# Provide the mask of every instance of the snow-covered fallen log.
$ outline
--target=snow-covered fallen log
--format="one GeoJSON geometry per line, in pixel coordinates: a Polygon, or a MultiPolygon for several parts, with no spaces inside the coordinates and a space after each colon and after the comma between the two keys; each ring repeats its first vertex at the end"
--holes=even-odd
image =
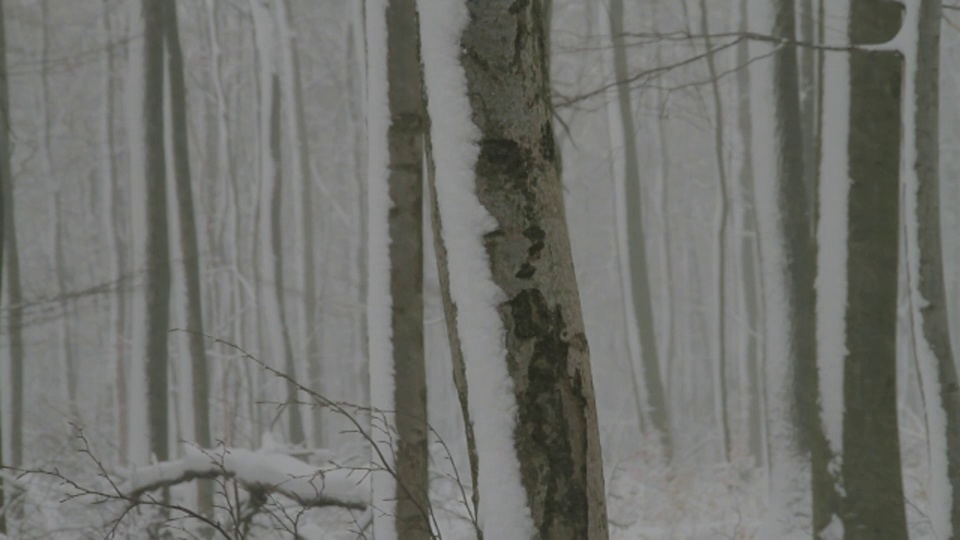
{"type": "Polygon", "coordinates": [[[129,478],[119,488],[125,497],[137,499],[149,492],[196,479],[224,477],[236,480],[248,491],[276,494],[292,499],[304,507],[338,506],[352,509],[365,510],[370,499],[370,485],[368,471],[364,469],[345,468],[328,465],[318,467],[305,463],[285,454],[232,448],[213,450],[192,450],[182,459],[158,463],[131,470],[129,478]]]}

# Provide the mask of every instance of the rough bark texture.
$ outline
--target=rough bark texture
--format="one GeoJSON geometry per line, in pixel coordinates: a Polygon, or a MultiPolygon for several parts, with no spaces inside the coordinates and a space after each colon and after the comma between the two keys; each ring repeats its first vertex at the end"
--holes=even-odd
{"type": "Polygon", "coordinates": [[[420,59],[419,31],[416,0],[390,0],[386,10],[387,36],[387,71],[390,124],[388,133],[389,169],[389,195],[392,206],[389,216],[391,319],[393,350],[394,392],[396,433],[396,533],[399,540],[430,537],[428,460],[427,399],[423,329],[423,166],[424,107],[420,59]]]}
{"type": "MultiPolygon", "coordinates": [[[[896,384],[896,326],[897,320],[899,181],[902,61],[896,53],[853,51],[850,55],[851,105],[849,152],[849,174],[852,183],[849,196],[848,289],[846,316],[846,355],[844,365],[844,402],[842,475],[845,492],[842,515],[846,539],[907,538],[898,431],[896,384]]],[[[879,0],[852,0],[849,32],[853,44],[883,43],[896,35],[901,23],[901,5],[879,0]]]]}
{"type": "Polygon", "coordinates": [[[947,469],[952,496],[950,521],[953,535],[960,533],[960,396],[955,359],[950,340],[943,270],[940,209],[939,100],[941,5],[939,0],[920,0],[918,56],[915,77],[915,97],[916,160],[914,164],[918,185],[916,210],[920,259],[919,278],[919,291],[926,304],[920,309],[925,340],[936,359],[940,389],[938,406],[944,408],[946,420],[947,469]]]}
{"type": "MultiPolygon", "coordinates": [[[[205,346],[198,238],[192,188],[189,157],[186,91],[183,57],[180,44],[175,0],[166,0],[163,5],[163,28],[168,56],[168,67],[170,78],[171,127],[172,131],[174,174],[186,292],[186,325],[190,359],[194,422],[193,442],[201,448],[211,448],[209,392],[209,375],[205,346]]],[[[213,508],[213,486],[211,482],[203,481],[198,483],[199,510],[206,515],[211,515],[213,508]]]]}
{"type": "MultiPolygon", "coordinates": [[[[813,529],[819,531],[826,527],[837,510],[837,498],[832,477],[827,468],[831,458],[829,445],[822,427],[817,361],[815,280],[817,253],[814,235],[815,225],[810,200],[813,195],[805,169],[810,164],[805,161],[804,133],[796,48],[782,46],[775,55],[775,96],[777,120],[776,125],[780,180],[777,198],[785,242],[785,299],[789,312],[789,368],[792,372],[793,390],[793,416],[798,446],[796,450],[810,460],[813,501],[813,529]]],[[[779,0],[776,6],[775,35],[788,41],[796,39],[794,0],[779,0]]]]}
{"type": "Polygon", "coordinates": [[[481,134],[476,172],[478,199],[500,226],[484,238],[494,280],[508,298],[498,308],[506,331],[507,367],[513,381],[518,406],[515,442],[537,538],[598,540],[608,537],[598,428],[589,357],[571,254],[551,120],[549,76],[541,0],[467,0],[470,20],[461,37],[462,54],[473,120],[481,134]]]}
{"type": "Polygon", "coordinates": [[[130,134],[134,137],[141,137],[145,150],[146,203],[147,222],[145,271],[146,309],[146,342],[144,351],[135,351],[135,354],[144,354],[146,359],[148,421],[150,438],[150,450],[157,460],[164,461],[169,458],[168,423],[168,337],[170,272],[167,215],[166,170],[164,143],[164,109],[163,104],[164,58],[162,28],[163,0],[143,0],[144,34],[144,115],[144,134],[130,134]]]}
{"type": "MultiPolygon", "coordinates": [[[[628,256],[631,284],[632,298],[628,300],[635,314],[642,351],[630,351],[640,356],[629,360],[635,364],[639,363],[643,371],[643,381],[650,419],[668,459],[671,453],[671,440],[666,400],[657,347],[642,214],[643,201],[633,102],[629,85],[625,83],[616,85],[617,97],[623,131],[623,151],[625,183],[628,256]]],[[[627,52],[623,32],[624,0],[611,0],[609,10],[610,28],[613,45],[613,58],[616,81],[627,81],[630,76],[627,61],[627,52]]]]}

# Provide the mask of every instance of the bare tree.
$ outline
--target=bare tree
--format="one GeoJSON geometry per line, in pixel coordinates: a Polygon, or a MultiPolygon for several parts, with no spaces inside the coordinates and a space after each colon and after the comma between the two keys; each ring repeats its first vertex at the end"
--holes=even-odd
{"type": "MultiPolygon", "coordinates": [[[[777,203],[784,241],[783,269],[786,286],[784,297],[788,313],[788,364],[793,386],[792,409],[796,439],[794,451],[810,460],[813,498],[813,530],[817,533],[827,527],[838,508],[833,478],[828,469],[832,455],[822,426],[817,361],[815,280],[817,268],[814,215],[809,201],[814,195],[804,169],[811,165],[805,159],[801,90],[796,47],[780,47],[774,55],[776,126],[779,181],[777,203]]],[[[796,40],[796,14],[794,0],[778,0],[775,4],[774,34],[788,42],[796,40]]]]}
{"type": "MultiPolygon", "coordinates": [[[[488,467],[503,464],[502,448],[493,449],[481,438],[509,424],[532,530],[511,532],[538,538],[603,539],[608,535],[598,428],[591,371],[571,253],[553,131],[543,10],[540,1],[520,4],[504,0],[465,3],[469,14],[460,41],[459,63],[466,78],[466,107],[477,130],[479,149],[474,168],[476,201],[493,220],[480,245],[469,247],[449,243],[466,221],[454,202],[459,195],[437,190],[450,263],[485,265],[501,295],[493,317],[503,329],[503,338],[490,334],[482,339],[504,340],[505,358],[479,357],[478,333],[488,330],[470,326],[486,320],[470,310],[487,309],[476,296],[454,294],[454,298],[471,305],[457,305],[457,327],[461,329],[472,409],[487,396],[476,397],[478,392],[495,390],[470,377],[498,362],[513,384],[511,396],[516,402],[515,418],[473,418],[477,426],[481,513],[486,535],[499,529],[498,519],[514,524],[528,521],[522,509],[511,508],[512,516],[484,515],[484,509],[501,497],[487,481],[494,473],[488,467]],[[474,249],[484,250],[489,258],[466,262],[474,249]]],[[[447,118],[432,112],[434,147],[438,158],[437,187],[444,186],[444,174],[462,174],[438,165],[442,149],[436,136],[468,119],[447,118]]],[[[425,60],[430,96],[436,90],[429,60],[425,60]]],[[[463,276],[450,272],[454,293],[463,276]]],[[[432,111],[448,106],[431,98],[432,111]]]]}
{"type": "MultiPolygon", "coordinates": [[[[6,217],[10,207],[8,201],[12,195],[10,189],[12,185],[11,177],[12,171],[10,160],[10,135],[9,96],[6,53],[7,47],[4,13],[3,5],[0,5],[0,95],[0,292],[3,288],[2,284],[5,271],[4,263],[6,247],[6,217]]],[[[5,534],[7,530],[5,495],[6,486],[2,477],[0,477],[0,534],[5,534]]],[[[3,415],[0,413],[0,471],[5,465],[3,447],[3,415]]],[[[0,399],[5,397],[0,393],[0,399]]]]}
{"type": "MultiPolygon", "coordinates": [[[[907,538],[898,429],[896,389],[896,343],[897,301],[900,198],[899,171],[900,151],[902,60],[897,53],[854,50],[850,54],[850,90],[849,177],[847,293],[844,375],[844,406],[842,474],[844,493],[842,516],[846,539],[907,538]]],[[[848,32],[853,45],[884,43],[897,34],[901,24],[901,6],[880,0],[852,0],[848,32]]]]}
{"type": "MultiPolygon", "coordinates": [[[[181,248],[183,252],[183,263],[186,291],[186,326],[191,368],[194,442],[202,448],[211,448],[211,435],[209,395],[209,375],[204,337],[204,332],[198,239],[190,170],[186,91],[183,56],[180,44],[175,0],[168,0],[163,3],[162,22],[168,62],[172,131],[174,174],[181,248]]],[[[199,482],[199,510],[208,516],[213,510],[213,492],[211,482],[199,482]]]]}
{"type": "MultiPolygon", "coordinates": [[[[637,413],[642,426],[644,413],[648,413],[665,454],[669,458],[671,451],[671,440],[666,397],[660,367],[649,279],[648,261],[642,214],[644,199],[640,171],[639,152],[631,91],[626,81],[629,77],[624,30],[624,0],[611,0],[608,12],[614,72],[617,81],[616,90],[620,132],[619,137],[623,144],[623,167],[624,201],[619,201],[620,206],[625,207],[625,231],[619,231],[626,236],[627,258],[627,269],[630,275],[624,275],[625,289],[630,291],[629,296],[625,301],[626,307],[632,312],[625,320],[635,322],[636,328],[628,328],[628,333],[638,332],[638,344],[634,338],[627,341],[631,344],[630,361],[632,366],[639,364],[642,370],[642,383],[647,402],[644,407],[638,406],[637,413]]],[[[642,399],[641,395],[635,395],[638,402],[642,399]]]]}
{"type": "MultiPolygon", "coordinates": [[[[141,0],[138,25],[143,29],[142,45],[131,50],[130,100],[135,107],[130,110],[137,117],[128,119],[130,123],[131,176],[135,195],[131,209],[134,235],[135,267],[144,273],[144,281],[134,300],[134,362],[145,362],[145,371],[133,369],[133,378],[145,377],[146,391],[146,418],[131,417],[132,428],[141,429],[138,422],[147,421],[146,447],[142,446],[144,435],[139,433],[130,433],[138,445],[134,459],[142,462],[150,459],[149,452],[158,460],[166,460],[169,454],[168,423],[168,344],[170,269],[167,218],[166,168],[164,142],[164,113],[163,102],[164,60],[162,22],[163,0],[141,0]]],[[[138,389],[144,381],[135,381],[138,389]]]]}

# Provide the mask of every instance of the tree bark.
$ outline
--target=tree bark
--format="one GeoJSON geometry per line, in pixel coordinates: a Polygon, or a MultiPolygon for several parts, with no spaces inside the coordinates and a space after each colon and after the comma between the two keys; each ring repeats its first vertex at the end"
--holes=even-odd
{"type": "MultiPolygon", "coordinates": [[[[168,67],[170,79],[171,121],[175,185],[186,292],[186,326],[190,357],[194,423],[193,441],[201,448],[211,448],[209,373],[205,345],[198,240],[189,156],[189,142],[187,120],[187,103],[183,56],[180,44],[175,0],[165,0],[163,4],[163,28],[168,58],[168,67]]],[[[199,510],[205,515],[211,515],[213,510],[213,486],[211,482],[198,482],[199,510]]]]}
{"type": "MultiPolygon", "coordinates": [[[[907,538],[898,431],[896,384],[896,325],[897,319],[899,180],[902,62],[898,54],[890,52],[870,52],[854,50],[850,54],[850,130],[848,143],[850,188],[848,215],[848,293],[846,313],[846,355],[844,363],[844,403],[842,475],[845,493],[842,517],[846,539],[907,538]]],[[[879,0],[852,0],[849,29],[851,41],[855,45],[883,43],[897,35],[902,18],[900,5],[879,0]]]]}
{"type": "Polygon", "coordinates": [[[513,383],[518,409],[514,433],[515,447],[537,538],[576,539],[603,539],[608,536],[598,429],[589,358],[567,229],[553,131],[542,3],[536,0],[520,4],[505,0],[467,0],[469,20],[461,37],[462,57],[472,118],[479,131],[479,155],[475,168],[477,197],[499,226],[484,237],[493,279],[506,298],[498,309],[506,333],[507,369],[513,383]]]}
{"type": "MultiPolygon", "coordinates": [[[[816,308],[815,286],[817,267],[817,251],[814,234],[815,226],[810,200],[814,196],[805,169],[812,165],[804,160],[808,157],[805,146],[800,82],[796,47],[780,47],[774,57],[776,123],[778,166],[780,175],[777,200],[784,240],[785,258],[783,269],[787,286],[785,293],[789,325],[788,333],[789,355],[787,360],[793,381],[792,409],[797,445],[795,451],[810,460],[813,501],[812,523],[814,532],[822,531],[838,511],[838,501],[833,478],[828,468],[832,455],[822,426],[817,359],[816,308]]],[[[794,0],[779,0],[776,5],[774,35],[787,41],[796,41],[794,0]]]]}
{"type": "Polygon", "coordinates": [[[424,108],[421,71],[418,15],[416,0],[389,0],[386,10],[387,38],[387,76],[390,123],[388,132],[389,170],[388,180],[391,208],[388,220],[389,232],[390,295],[392,299],[391,321],[393,344],[394,399],[396,431],[396,529],[399,540],[430,537],[427,405],[427,395],[423,333],[423,166],[424,108]]]}
{"type": "MultiPolygon", "coordinates": [[[[170,271],[167,213],[166,168],[164,141],[164,110],[163,103],[164,59],[162,25],[163,0],[142,0],[144,26],[143,43],[143,70],[142,133],[132,133],[130,138],[140,138],[131,144],[142,144],[144,148],[144,171],[132,171],[136,175],[142,175],[145,186],[143,208],[133,210],[144,212],[146,221],[146,236],[140,250],[145,255],[143,259],[145,280],[143,285],[145,298],[143,322],[145,326],[144,350],[133,352],[146,359],[147,403],[149,434],[149,450],[158,461],[169,459],[168,420],[168,340],[170,271]]],[[[139,61],[133,57],[130,62],[139,61]]]]}

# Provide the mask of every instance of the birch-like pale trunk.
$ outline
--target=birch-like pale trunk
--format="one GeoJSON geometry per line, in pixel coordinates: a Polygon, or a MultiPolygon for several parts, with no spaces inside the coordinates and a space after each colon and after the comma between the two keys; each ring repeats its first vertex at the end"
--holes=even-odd
{"type": "Polygon", "coordinates": [[[68,299],[69,292],[67,281],[67,275],[68,269],[65,256],[63,237],[63,215],[61,201],[61,195],[59,191],[54,193],[51,208],[51,233],[50,244],[52,251],[52,259],[55,272],[61,315],[58,320],[58,330],[60,346],[60,352],[64,378],[63,388],[65,392],[67,406],[70,416],[69,421],[79,425],[81,421],[77,392],[78,374],[72,339],[72,327],[70,323],[70,317],[72,310],[72,303],[68,299]]]}
{"type": "MultiPolygon", "coordinates": [[[[896,387],[896,340],[900,197],[899,169],[900,153],[902,61],[898,53],[854,50],[850,54],[850,89],[849,178],[847,292],[844,376],[844,399],[842,475],[844,493],[842,518],[846,539],[907,538],[898,426],[896,387]]],[[[852,0],[848,29],[853,45],[884,43],[896,36],[901,25],[901,5],[877,0],[852,0]]]]}
{"type": "MultiPolygon", "coordinates": [[[[186,326],[190,365],[193,413],[193,437],[195,444],[204,449],[211,448],[210,401],[210,386],[205,343],[200,272],[200,259],[189,156],[189,142],[187,120],[187,102],[183,54],[181,49],[176,9],[176,0],[165,0],[163,4],[162,22],[168,62],[173,163],[181,249],[185,291],[186,326]]],[[[199,509],[204,515],[213,515],[213,484],[208,481],[200,481],[198,485],[199,509]]]]}
{"type": "MultiPolygon", "coordinates": [[[[263,330],[271,347],[268,362],[283,366],[284,371],[296,380],[297,374],[283,302],[284,284],[281,225],[282,183],[280,144],[280,81],[276,66],[276,23],[263,0],[251,0],[258,55],[260,100],[259,109],[260,185],[257,227],[258,294],[265,324],[263,330]]],[[[285,405],[288,416],[288,440],[295,445],[306,441],[300,407],[297,403],[297,387],[292,381],[285,381],[286,394],[285,405]]]]}
{"type": "MultiPolygon", "coordinates": [[[[763,332],[760,315],[763,286],[759,252],[759,226],[757,218],[754,184],[752,116],[750,106],[750,69],[739,69],[737,73],[737,93],[738,127],[741,149],[743,153],[739,173],[740,225],[739,237],[740,245],[741,291],[744,314],[743,349],[747,388],[742,394],[746,434],[751,455],[762,465],[768,465],[766,435],[766,420],[762,414],[764,390],[760,373],[760,363],[764,361],[759,335],[763,332]]],[[[750,58],[749,42],[745,40],[737,45],[736,62],[737,67],[747,66],[750,58]]],[[[739,30],[746,33],[749,29],[748,0],[740,0],[739,11],[740,15],[739,30]]]]}
{"type": "MultiPolygon", "coordinates": [[[[303,251],[298,266],[298,286],[302,291],[302,301],[298,304],[301,320],[299,324],[308,377],[307,386],[317,390],[322,378],[320,336],[317,316],[318,300],[316,253],[314,223],[315,202],[313,177],[310,166],[310,151],[307,130],[297,35],[291,3],[286,0],[274,2],[277,23],[280,30],[280,52],[282,59],[281,77],[286,107],[287,144],[291,148],[296,176],[292,182],[295,200],[300,202],[295,207],[294,218],[300,230],[299,241],[303,251]]],[[[312,408],[313,443],[317,446],[322,446],[322,408],[312,408]]]]}
{"type": "Polygon", "coordinates": [[[715,57],[710,36],[709,15],[706,0],[700,0],[700,26],[707,52],[706,59],[713,100],[713,122],[714,148],[717,170],[717,195],[714,221],[715,233],[714,278],[715,296],[713,308],[715,319],[715,331],[712,345],[714,358],[714,385],[715,413],[719,429],[722,455],[724,461],[729,461],[731,457],[731,448],[729,422],[727,412],[727,389],[726,378],[727,368],[726,345],[726,251],[728,216],[728,186],[726,166],[723,154],[725,150],[724,133],[724,113],[715,57]]]}
{"type": "MultiPolygon", "coordinates": [[[[672,448],[666,399],[660,368],[650,287],[646,242],[644,234],[642,211],[644,205],[632,95],[628,83],[616,84],[616,111],[612,110],[613,104],[608,104],[607,111],[612,130],[611,137],[615,146],[622,146],[623,169],[616,168],[619,176],[615,181],[622,186],[618,191],[617,210],[624,216],[618,221],[618,235],[622,237],[618,244],[621,248],[621,276],[625,298],[628,341],[638,420],[642,426],[647,414],[665,455],[669,459],[672,448]],[[634,372],[639,364],[643,374],[638,377],[634,372]],[[636,387],[642,384],[642,391],[636,387]]],[[[611,0],[608,15],[609,27],[608,36],[612,43],[612,62],[616,81],[627,81],[629,77],[623,19],[625,15],[623,0],[611,0]]]]}

